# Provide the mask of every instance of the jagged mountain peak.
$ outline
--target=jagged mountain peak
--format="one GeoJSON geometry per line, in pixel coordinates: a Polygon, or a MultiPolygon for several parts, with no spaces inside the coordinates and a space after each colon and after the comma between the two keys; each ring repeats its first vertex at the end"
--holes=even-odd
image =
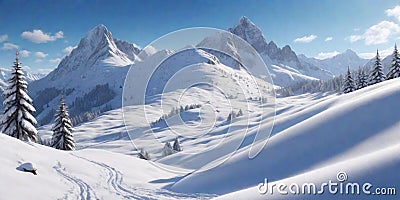
{"type": "Polygon", "coordinates": [[[269,46],[277,48],[279,47],[274,43],[276,42],[271,41],[268,43],[268,47],[269,46]]]}
{"type": "Polygon", "coordinates": [[[242,24],[252,24],[255,25],[249,20],[250,19],[245,16],[242,16],[239,21],[241,25],[242,24]]]}
{"type": "Polygon", "coordinates": [[[258,52],[262,52],[265,51],[265,48],[267,44],[265,37],[262,32],[254,23],[250,21],[247,17],[243,16],[239,21],[239,22],[235,27],[231,28],[228,29],[228,31],[240,37],[252,45],[258,52]]]}
{"type": "Polygon", "coordinates": [[[114,40],[111,33],[104,24],[99,24],[89,31],[80,41],[77,47],[67,56],[62,60],[58,66],[53,72],[48,75],[51,76],[51,80],[55,80],[59,77],[64,76],[64,74],[78,69],[79,68],[89,68],[95,66],[126,66],[132,64],[136,57],[135,54],[139,52],[135,45],[129,45],[129,43],[118,40],[114,40]]]}
{"type": "Polygon", "coordinates": [[[88,32],[86,35],[81,41],[85,42],[85,41],[90,43],[93,45],[97,45],[92,43],[100,42],[103,40],[108,40],[108,42],[112,41],[112,35],[105,25],[101,24],[99,24],[88,32]]]}

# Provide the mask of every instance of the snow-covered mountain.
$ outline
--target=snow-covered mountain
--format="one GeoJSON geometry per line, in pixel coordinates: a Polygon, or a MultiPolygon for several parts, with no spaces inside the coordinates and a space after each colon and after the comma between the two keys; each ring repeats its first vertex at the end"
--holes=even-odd
{"type": "Polygon", "coordinates": [[[367,59],[360,58],[355,52],[349,49],[344,52],[337,55],[331,58],[322,59],[322,60],[314,58],[309,58],[302,54],[298,56],[301,62],[309,63],[320,68],[331,72],[336,76],[338,76],[345,73],[346,72],[348,67],[350,67],[350,70],[355,70],[359,68],[359,67],[363,67],[368,61],[367,59]]]}
{"type": "MultiPolygon", "coordinates": [[[[39,80],[40,79],[47,75],[48,74],[40,73],[33,73],[25,69],[23,69],[24,75],[25,73],[26,81],[29,83],[33,81],[39,80]]],[[[0,81],[5,82],[8,80],[11,74],[11,67],[9,68],[0,68],[0,81]]]]}
{"type": "Polygon", "coordinates": [[[104,25],[100,24],[92,29],[81,40],[76,48],[62,60],[56,69],[51,72],[45,77],[37,81],[32,82],[29,86],[29,92],[34,99],[34,103],[37,111],[37,118],[42,123],[46,123],[50,122],[60,94],[63,93],[73,115],[78,115],[84,112],[96,110],[101,110],[120,107],[123,82],[130,65],[140,60],[137,55],[140,50],[138,46],[121,40],[114,39],[111,33],[104,25]]]}
{"type": "MultiPolygon", "coordinates": [[[[273,41],[267,43],[264,35],[258,27],[246,17],[242,17],[236,26],[227,30],[238,36],[246,41],[254,47],[256,51],[260,54],[266,64],[272,76],[275,85],[282,86],[286,86],[298,81],[307,80],[328,79],[334,77],[329,71],[321,69],[309,63],[301,63],[294,51],[287,45],[280,49],[273,41]]],[[[225,46],[219,49],[230,48],[232,49],[229,51],[238,52],[234,45],[230,45],[229,41],[221,42],[221,37],[217,35],[210,36],[201,41],[198,46],[207,46],[212,47],[215,45],[225,46]]]]}

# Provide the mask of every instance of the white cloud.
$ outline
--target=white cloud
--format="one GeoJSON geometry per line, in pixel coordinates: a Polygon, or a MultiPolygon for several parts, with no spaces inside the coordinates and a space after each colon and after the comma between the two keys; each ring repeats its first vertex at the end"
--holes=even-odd
{"type": "Polygon", "coordinates": [[[41,59],[37,59],[36,58],[35,63],[40,63],[44,61],[41,59]]]}
{"type": "Polygon", "coordinates": [[[41,30],[37,29],[38,30],[33,30],[32,32],[26,31],[21,34],[21,37],[35,43],[46,43],[50,41],[54,41],[58,39],[63,38],[64,36],[63,32],[61,31],[58,32],[53,35],[45,33],[41,30]]]}
{"type": "Polygon", "coordinates": [[[27,71],[31,71],[31,67],[29,66],[22,66],[22,70],[23,69],[27,71]]]}
{"type": "Polygon", "coordinates": [[[328,41],[334,40],[333,39],[333,37],[329,37],[325,38],[326,43],[328,41]]]}
{"type": "Polygon", "coordinates": [[[361,35],[352,35],[348,37],[348,40],[352,43],[353,43],[357,41],[362,40],[364,37],[361,35]]]}
{"type": "Polygon", "coordinates": [[[47,74],[51,72],[52,70],[53,72],[53,69],[43,68],[44,69],[39,69],[35,70],[37,71],[37,73],[43,74],[47,74]]]}
{"type": "Polygon", "coordinates": [[[314,58],[321,60],[333,57],[339,54],[339,53],[338,51],[335,51],[331,52],[321,52],[314,58]]]}
{"type": "MultiPolygon", "coordinates": [[[[379,54],[381,58],[382,59],[392,54],[394,49],[395,48],[391,47],[383,50],[379,50],[379,54]]],[[[376,51],[372,52],[362,53],[357,54],[359,55],[359,57],[366,59],[370,59],[375,57],[376,55],[376,51]]]]}
{"type": "Polygon", "coordinates": [[[61,58],[56,58],[54,59],[50,59],[49,62],[52,63],[58,64],[61,60],[61,58]]]}
{"type": "Polygon", "coordinates": [[[299,43],[308,43],[316,39],[318,37],[315,35],[308,35],[310,36],[305,36],[300,38],[296,38],[294,41],[294,42],[299,43]]]}
{"type": "Polygon", "coordinates": [[[78,46],[69,46],[65,48],[64,47],[63,51],[65,54],[69,54],[73,51],[72,50],[76,48],[78,46]]]}
{"type": "Polygon", "coordinates": [[[30,57],[28,56],[32,53],[31,52],[27,50],[23,50],[19,52],[19,55],[22,57],[30,57]]]}
{"type": "Polygon", "coordinates": [[[12,43],[4,43],[2,47],[2,50],[9,50],[18,49],[19,46],[12,43]]]}
{"type": "Polygon", "coordinates": [[[391,9],[388,9],[384,12],[388,15],[386,16],[393,17],[397,18],[398,21],[400,21],[400,5],[399,5],[395,6],[395,7],[391,9]]]}
{"type": "Polygon", "coordinates": [[[39,58],[44,58],[48,56],[49,55],[42,52],[38,51],[40,52],[35,52],[35,56],[39,58]]]}
{"type": "Polygon", "coordinates": [[[0,38],[0,42],[3,42],[7,40],[8,39],[8,35],[6,33],[5,35],[1,35],[0,38]]]}
{"type": "Polygon", "coordinates": [[[364,40],[365,44],[367,45],[371,45],[387,43],[390,36],[399,34],[400,32],[400,26],[397,24],[393,22],[387,21],[381,21],[381,22],[368,28],[362,35],[352,35],[347,38],[351,43],[353,43],[360,40],[364,40]]]}

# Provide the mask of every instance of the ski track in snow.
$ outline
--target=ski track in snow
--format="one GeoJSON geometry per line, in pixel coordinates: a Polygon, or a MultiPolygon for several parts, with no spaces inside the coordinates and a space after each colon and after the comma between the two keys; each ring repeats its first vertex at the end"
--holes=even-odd
{"type": "MultiPolygon", "coordinates": [[[[96,194],[90,186],[86,183],[80,179],[68,174],[65,172],[65,168],[63,169],[60,162],[59,161],[57,165],[53,167],[59,175],[66,179],[68,181],[75,185],[79,190],[79,194],[77,199],[83,199],[87,200],[94,199],[99,199],[96,195],[96,194]]],[[[68,194],[67,194],[65,199],[68,199],[68,194]]]]}
{"type": "Polygon", "coordinates": [[[209,199],[216,196],[209,195],[203,196],[205,195],[188,194],[176,193],[166,190],[158,189],[133,188],[123,185],[123,174],[115,168],[103,163],[98,162],[79,156],[72,154],[74,156],[92,163],[104,169],[107,173],[107,184],[109,189],[119,196],[123,197],[123,199],[141,199],[145,200],[174,199],[209,199]]]}

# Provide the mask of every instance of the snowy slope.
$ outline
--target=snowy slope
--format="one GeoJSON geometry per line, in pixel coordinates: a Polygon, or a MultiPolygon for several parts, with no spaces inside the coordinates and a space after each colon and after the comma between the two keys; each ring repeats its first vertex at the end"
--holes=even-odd
{"type": "MultiPolygon", "coordinates": [[[[384,57],[385,58],[380,57],[383,68],[383,70],[385,74],[386,75],[389,70],[390,67],[392,62],[393,57],[392,54],[391,55],[384,57]]],[[[368,69],[372,69],[374,65],[375,61],[375,57],[369,60],[368,61],[365,65],[364,67],[366,67],[368,69]]]]}
{"type": "MultiPolygon", "coordinates": [[[[154,134],[147,124],[157,119],[161,114],[156,101],[146,107],[149,111],[146,116],[147,120],[138,112],[134,115],[128,116],[135,124],[128,124],[130,136],[136,146],[148,150],[154,161],[168,169],[179,173],[182,179],[173,179],[166,188],[174,191],[188,193],[197,192],[223,194],[222,199],[265,199],[266,197],[258,194],[256,186],[266,178],[272,183],[296,183],[313,182],[317,184],[330,180],[336,180],[336,174],[342,170],[348,174],[350,182],[370,182],[376,187],[390,186],[399,188],[398,179],[394,175],[400,167],[400,139],[397,134],[400,129],[400,116],[394,111],[400,109],[398,102],[400,98],[400,78],[371,86],[349,94],[341,95],[325,93],[321,94],[309,94],[277,99],[276,118],[272,136],[261,153],[253,159],[248,158],[250,145],[254,140],[255,130],[251,125],[261,121],[261,132],[267,131],[272,124],[271,116],[261,116],[257,114],[258,107],[254,105],[250,107],[248,116],[236,118],[230,126],[230,132],[226,132],[227,125],[224,121],[229,110],[224,97],[201,87],[190,90],[183,99],[179,96],[183,93],[178,89],[164,94],[165,111],[169,111],[181,98],[181,104],[200,103],[204,108],[191,110],[180,115],[185,123],[178,118],[169,119],[169,129],[156,128],[154,134]],[[176,135],[169,130],[185,131],[187,139],[181,140],[184,151],[161,159],[161,152],[164,142],[173,140],[176,135]],[[216,125],[205,135],[187,131],[207,129],[210,124],[216,125]],[[201,172],[192,172],[193,169],[205,169],[214,165],[220,165],[210,170],[201,172]],[[206,105],[207,101],[221,112],[217,113],[206,105]],[[231,158],[225,159],[236,148],[240,149],[231,158]],[[244,129],[250,122],[250,128],[246,135],[244,129]],[[215,116],[216,124],[212,123],[215,116]],[[187,126],[194,125],[196,129],[187,126]],[[197,117],[203,118],[204,123],[197,117]]],[[[120,110],[114,110],[90,122],[76,127],[76,136],[79,148],[96,149],[104,149],[129,155],[136,155],[135,148],[125,134],[120,110]]],[[[273,199],[291,198],[312,199],[315,196],[272,196],[273,199]]],[[[375,199],[396,199],[396,196],[376,196],[375,199]]],[[[129,108],[134,110],[144,109],[140,104],[129,108]]],[[[256,146],[262,145],[263,140],[257,140],[256,146]]],[[[328,194],[324,195],[327,200],[333,198],[328,194]]],[[[371,199],[371,196],[359,196],[364,199],[371,199]]],[[[352,195],[339,197],[353,199],[352,195]]],[[[203,71],[211,66],[204,65],[203,71]]],[[[43,128],[38,131],[43,134],[43,128]]]]}
{"type": "MultiPolygon", "coordinates": [[[[400,115],[393,110],[400,110],[398,102],[400,98],[400,80],[391,80],[346,95],[321,97],[317,98],[311,106],[296,106],[290,105],[285,108],[278,108],[273,134],[266,147],[257,157],[251,160],[248,157],[248,148],[243,148],[229,160],[220,166],[208,171],[192,174],[177,182],[171,189],[178,191],[185,191],[194,190],[198,192],[204,191],[222,194],[233,192],[247,188],[241,194],[242,199],[255,198],[263,199],[266,198],[257,194],[254,188],[266,177],[272,182],[284,180],[293,176],[293,180],[306,182],[314,180],[322,182],[328,177],[335,179],[333,175],[341,171],[347,171],[352,180],[376,183],[375,185],[399,187],[398,180],[391,175],[400,167],[399,145],[400,141],[398,134],[400,127],[400,115]],[[309,176],[314,173],[323,174],[323,176],[317,177],[309,176]],[[244,171],[248,172],[238,177],[244,171]],[[218,180],[211,178],[218,176],[218,180]]],[[[303,97],[291,97],[304,102],[308,101],[303,97]]]]}
{"type": "Polygon", "coordinates": [[[59,151],[54,149],[36,144],[29,143],[25,143],[5,135],[1,133],[0,138],[0,154],[2,158],[0,161],[1,168],[0,173],[1,180],[0,185],[1,198],[14,199],[110,199],[194,199],[201,198],[205,199],[211,197],[210,195],[199,195],[174,193],[160,188],[169,184],[180,177],[174,174],[164,171],[153,165],[147,161],[133,157],[101,150],[86,150],[70,152],[59,151]],[[17,169],[22,163],[32,163],[37,170],[37,175],[21,171],[17,169]]]}

